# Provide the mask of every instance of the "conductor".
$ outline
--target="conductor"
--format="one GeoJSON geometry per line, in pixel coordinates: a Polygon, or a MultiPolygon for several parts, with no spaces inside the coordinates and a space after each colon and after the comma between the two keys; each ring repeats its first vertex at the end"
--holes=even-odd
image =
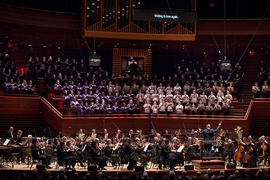
{"type": "Polygon", "coordinates": [[[219,126],[215,129],[212,129],[210,124],[207,124],[206,129],[199,129],[199,133],[204,135],[204,155],[205,157],[209,157],[211,153],[212,143],[213,140],[214,142],[214,133],[218,131],[220,129],[221,123],[221,122],[217,125],[219,126]]]}

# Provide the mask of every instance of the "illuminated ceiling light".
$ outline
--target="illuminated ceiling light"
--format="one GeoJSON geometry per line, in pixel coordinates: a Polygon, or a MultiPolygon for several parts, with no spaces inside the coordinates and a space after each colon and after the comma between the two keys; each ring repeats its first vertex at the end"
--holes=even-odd
{"type": "Polygon", "coordinates": [[[44,45],[43,48],[46,48],[46,45],[44,45]]]}
{"type": "Polygon", "coordinates": [[[60,49],[60,47],[57,48],[60,49]]]}
{"type": "Polygon", "coordinates": [[[135,46],[135,44],[132,45],[135,46]]]}
{"type": "Polygon", "coordinates": [[[206,55],[206,52],[203,52],[204,55],[206,55]]]}
{"type": "Polygon", "coordinates": [[[88,5],[87,9],[89,10],[90,8],[88,5]]]}
{"type": "Polygon", "coordinates": [[[29,48],[30,47],[33,45],[29,44],[29,48]]]}
{"type": "Polygon", "coordinates": [[[92,6],[95,6],[95,3],[93,1],[92,6]]]}

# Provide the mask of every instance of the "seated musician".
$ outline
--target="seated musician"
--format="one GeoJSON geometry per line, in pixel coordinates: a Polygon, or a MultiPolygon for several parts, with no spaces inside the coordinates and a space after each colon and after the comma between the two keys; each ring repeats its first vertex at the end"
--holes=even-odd
{"type": "Polygon", "coordinates": [[[107,143],[104,149],[104,153],[107,158],[110,158],[112,166],[113,166],[115,169],[118,162],[119,158],[119,156],[118,149],[120,148],[120,144],[119,143],[115,144],[112,144],[112,140],[110,139],[105,140],[107,141],[107,143]]]}
{"type": "Polygon", "coordinates": [[[129,162],[128,166],[127,167],[128,170],[133,170],[135,167],[137,163],[138,155],[136,152],[136,147],[135,145],[131,145],[131,140],[125,138],[124,140],[123,138],[123,143],[124,159],[128,162],[129,162]]]}
{"type": "Polygon", "coordinates": [[[246,151],[243,157],[242,161],[243,163],[243,167],[249,167],[249,168],[253,167],[257,167],[258,155],[257,151],[257,147],[255,143],[254,143],[252,138],[250,135],[247,139],[246,147],[246,151]]]}
{"type": "Polygon", "coordinates": [[[235,152],[235,147],[231,139],[227,139],[229,140],[224,144],[224,160],[227,155],[228,157],[228,162],[230,163],[234,156],[235,152]]]}
{"type": "Polygon", "coordinates": [[[223,151],[223,144],[220,136],[218,136],[217,138],[216,136],[215,142],[212,143],[212,147],[211,152],[209,156],[211,157],[215,157],[218,158],[222,157],[223,151]]]}
{"type": "Polygon", "coordinates": [[[165,140],[165,144],[162,148],[162,152],[164,159],[167,163],[169,166],[170,170],[175,170],[175,160],[176,156],[175,152],[176,152],[173,148],[172,146],[171,148],[170,142],[169,140],[165,140]]]}
{"type": "Polygon", "coordinates": [[[201,157],[201,143],[196,137],[195,139],[191,137],[188,137],[188,142],[185,143],[188,147],[186,155],[186,158],[188,162],[189,164],[191,160],[196,159],[200,159],[201,157]]]}
{"type": "Polygon", "coordinates": [[[66,156],[68,160],[68,166],[69,166],[68,168],[70,169],[74,169],[75,167],[76,162],[78,158],[77,159],[76,153],[76,149],[73,144],[72,144],[70,140],[69,139],[66,143],[66,152],[67,150],[66,156]]]}
{"type": "Polygon", "coordinates": [[[148,163],[150,159],[154,149],[153,149],[152,145],[149,141],[149,137],[144,137],[142,141],[143,146],[142,147],[140,155],[140,159],[141,165],[147,167],[147,161],[148,163]]]}
{"type": "Polygon", "coordinates": [[[265,136],[264,135],[259,138],[258,149],[258,153],[260,162],[263,161],[264,161],[264,165],[266,165],[267,160],[268,162],[268,167],[270,163],[269,157],[268,159],[269,153],[269,145],[267,141],[265,136]]]}
{"type": "Polygon", "coordinates": [[[52,168],[48,165],[50,165],[50,161],[52,156],[48,154],[44,154],[44,151],[43,150],[45,149],[41,144],[40,138],[37,138],[32,140],[31,151],[33,159],[42,160],[42,164],[44,164],[45,165],[47,169],[51,169],[52,168]]]}
{"type": "Polygon", "coordinates": [[[82,138],[78,138],[77,136],[76,140],[75,149],[76,149],[75,153],[77,157],[78,162],[79,162],[81,167],[84,167],[83,163],[84,157],[82,150],[84,146],[84,143],[82,138]]]}
{"type": "Polygon", "coordinates": [[[65,161],[65,169],[68,169],[69,160],[67,156],[67,147],[65,143],[66,142],[61,141],[59,145],[57,147],[57,162],[59,166],[63,166],[64,164],[65,161]]]}
{"type": "Polygon", "coordinates": [[[98,169],[106,170],[105,167],[107,159],[107,158],[101,151],[97,145],[98,144],[94,141],[92,141],[91,145],[91,149],[92,161],[97,163],[98,165],[98,169]]]}

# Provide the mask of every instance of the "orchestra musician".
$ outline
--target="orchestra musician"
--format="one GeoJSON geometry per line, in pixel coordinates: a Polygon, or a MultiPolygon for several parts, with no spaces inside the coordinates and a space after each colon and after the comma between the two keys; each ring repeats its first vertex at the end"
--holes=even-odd
{"type": "Polygon", "coordinates": [[[101,147],[98,147],[97,143],[95,142],[97,141],[92,141],[91,145],[91,149],[92,161],[95,163],[96,162],[98,166],[98,169],[105,170],[106,170],[105,167],[107,159],[107,158],[102,151],[101,147]]]}
{"type": "Polygon", "coordinates": [[[31,151],[33,159],[42,160],[42,164],[44,164],[45,165],[47,169],[51,169],[52,168],[48,165],[50,165],[50,161],[52,156],[48,154],[44,154],[44,151],[45,147],[43,146],[41,141],[40,138],[37,138],[32,140],[31,151]]]}
{"type": "Polygon", "coordinates": [[[6,134],[6,139],[8,139],[12,140],[14,137],[13,133],[14,129],[13,126],[10,126],[10,127],[7,133],[6,134]]]}
{"type": "Polygon", "coordinates": [[[228,139],[228,140],[229,141],[225,142],[224,147],[224,154],[223,152],[224,156],[223,157],[225,158],[223,158],[225,161],[226,157],[228,157],[228,161],[229,163],[233,160],[235,152],[235,147],[233,142],[232,139],[228,139]]]}
{"type": "Polygon", "coordinates": [[[250,135],[247,139],[246,146],[246,150],[244,155],[242,159],[243,167],[249,167],[247,168],[257,167],[258,155],[257,151],[257,147],[255,143],[254,143],[252,138],[250,135]]]}
{"type": "Polygon", "coordinates": [[[97,136],[96,131],[97,130],[93,129],[92,130],[91,136],[90,136],[93,141],[97,136]]]}
{"type": "Polygon", "coordinates": [[[79,131],[76,135],[78,138],[83,139],[85,138],[85,133],[84,135],[83,129],[79,129],[79,131]]]}
{"type": "Polygon", "coordinates": [[[133,170],[135,167],[137,163],[138,158],[138,154],[136,152],[136,146],[131,144],[131,141],[132,140],[124,138],[126,139],[123,139],[123,147],[124,157],[127,162],[129,162],[128,166],[127,167],[128,170],[133,170]]]}
{"type": "Polygon", "coordinates": [[[61,141],[59,145],[57,147],[57,162],[59,166],[61,166],[65,165],[65,167],[66,171],[68,168],[69,160],[67,156],[67,147],[65,143],[66,142],[61,141]],[[64,163],[65,161],[65,164],[64,163]]]}
{"type": "Polygon", "coordinates": [[[181,143],[180,139],[179,139],[175,137],[174,136],[173,141],[174,148],[176,151],[176,164],[179,164],[180,166],[184,165],[184,154],[183,150],[185,146],[181,143]]]}
{"type": "Polygon", "coordinates": [[[27,142],[25,141],[23,141],[22,136],[23,131],[22,130],[18,130],[17,132],[16,141],[15,139],[16,145],[19,145],[20,147],[20,153],[17,158],[17,161],[20,162],[20,159],[22,163],[25,163],[25,156],[24,151],[22,147],[26,145],[27,142]]]}
{"type": "Polygon", "coordinates": [[[108,129],[104,129],[103,132],[103,136],[102,138],[105,142],[108,138],[109,134],[107,130],[108,129]]]}
{"type": "Polygon", "coordinates": [[[206,129],[203,130],[199,129],[199,133],[204,135],[204,156],[206,157],[210,155],[212,146],[212,142],[210,142],[214,140],[214,133],[218,131],[220,129],[221,123],[221,122],[217,125],[219,126],[215,129],[212,129],[210,124],[207,124],[206,129]]]}
{"type": "Polygon", "coordinates": [[[171,142],[167,139],[165,140],[165,144],[162,148],[162,152],[166,165],[169,165],[170,170],[176,170],[175,168],[176,150],[174,150],[174,149],[170,143],[171,142]]]}
{"type": "Polygon", "coordinates": [[[262,161],[264,161],[264,165],[266,165],[267,160],[268,161],[268,165],[269,167],[269,163],[270,161],[268,157],[269,155],[269,145],[267,141],[265,136],[263,135],[259,138],[258,149],[258,154],[260,163],[262,161]]]}
{"type": "Polygon", "coordinates": [[[150,159],[154,149],[153,148],[152,144],[149,141],[149,137],[147,136],[143,138],[142,142],[142,146],[143,147],[139,148],[136,149],[140,149],[141,153],[140,151],[140,159],[141,165],[147,167],[147,161],[148,163],[150,159]]]}
{"type": "Polygon", "coordinates": [[[188,148],[186,152],[186,158],[188,162],[189,163],[190,163],[192,159],[200,159],[201,157],[201,141],[197,140],[199,139],[197,138],[188,137],[188,141],[186,142],[185,143],[186,146],[188,146],[188,148]]]}
{"type": "Polygon", "coordinates": [[[108,159],[110,158],[112,166],[115,168],[116,168],[119,158],[119,155],[118,150],[121,146],[120,147],[121,143],[113,144],[112,145],[112,140],[110,139],[105,140],[107,141],[107,143],[104,149],[104,153],[105,155],[108,159]]]}
{"type": "Polygon", "coordinates": [[[75,167],[76,162],[78,158],[77,159],[76,153],[77,149],[76,148],[72,143],[72,140],[68,140],[67,142],[66,140],[66,156],[68,160],[68,167],[69,165],[68,169],[74,169],[75,167]]]}

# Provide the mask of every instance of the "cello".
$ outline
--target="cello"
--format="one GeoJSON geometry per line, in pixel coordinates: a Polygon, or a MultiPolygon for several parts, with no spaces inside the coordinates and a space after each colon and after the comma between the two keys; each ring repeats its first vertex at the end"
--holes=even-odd
{"type": "Polygon", "coordinates": [[[245,147],[242,145],[244,144],[239,143],[238,147],[235,153],[233,158],[234,160],[239,162],[240,160],[241,162],[242,156],[243,151],[244,153],[245,147]]]}
{"type": "Polygon", "coordinates": [[[242,162],[247,164],[249,162],[250,156],[253,152],[254,150],[253,146],[252,148],[252,142],[249,148],[248,148],[244,156],[243,157],[242,162]]]}

